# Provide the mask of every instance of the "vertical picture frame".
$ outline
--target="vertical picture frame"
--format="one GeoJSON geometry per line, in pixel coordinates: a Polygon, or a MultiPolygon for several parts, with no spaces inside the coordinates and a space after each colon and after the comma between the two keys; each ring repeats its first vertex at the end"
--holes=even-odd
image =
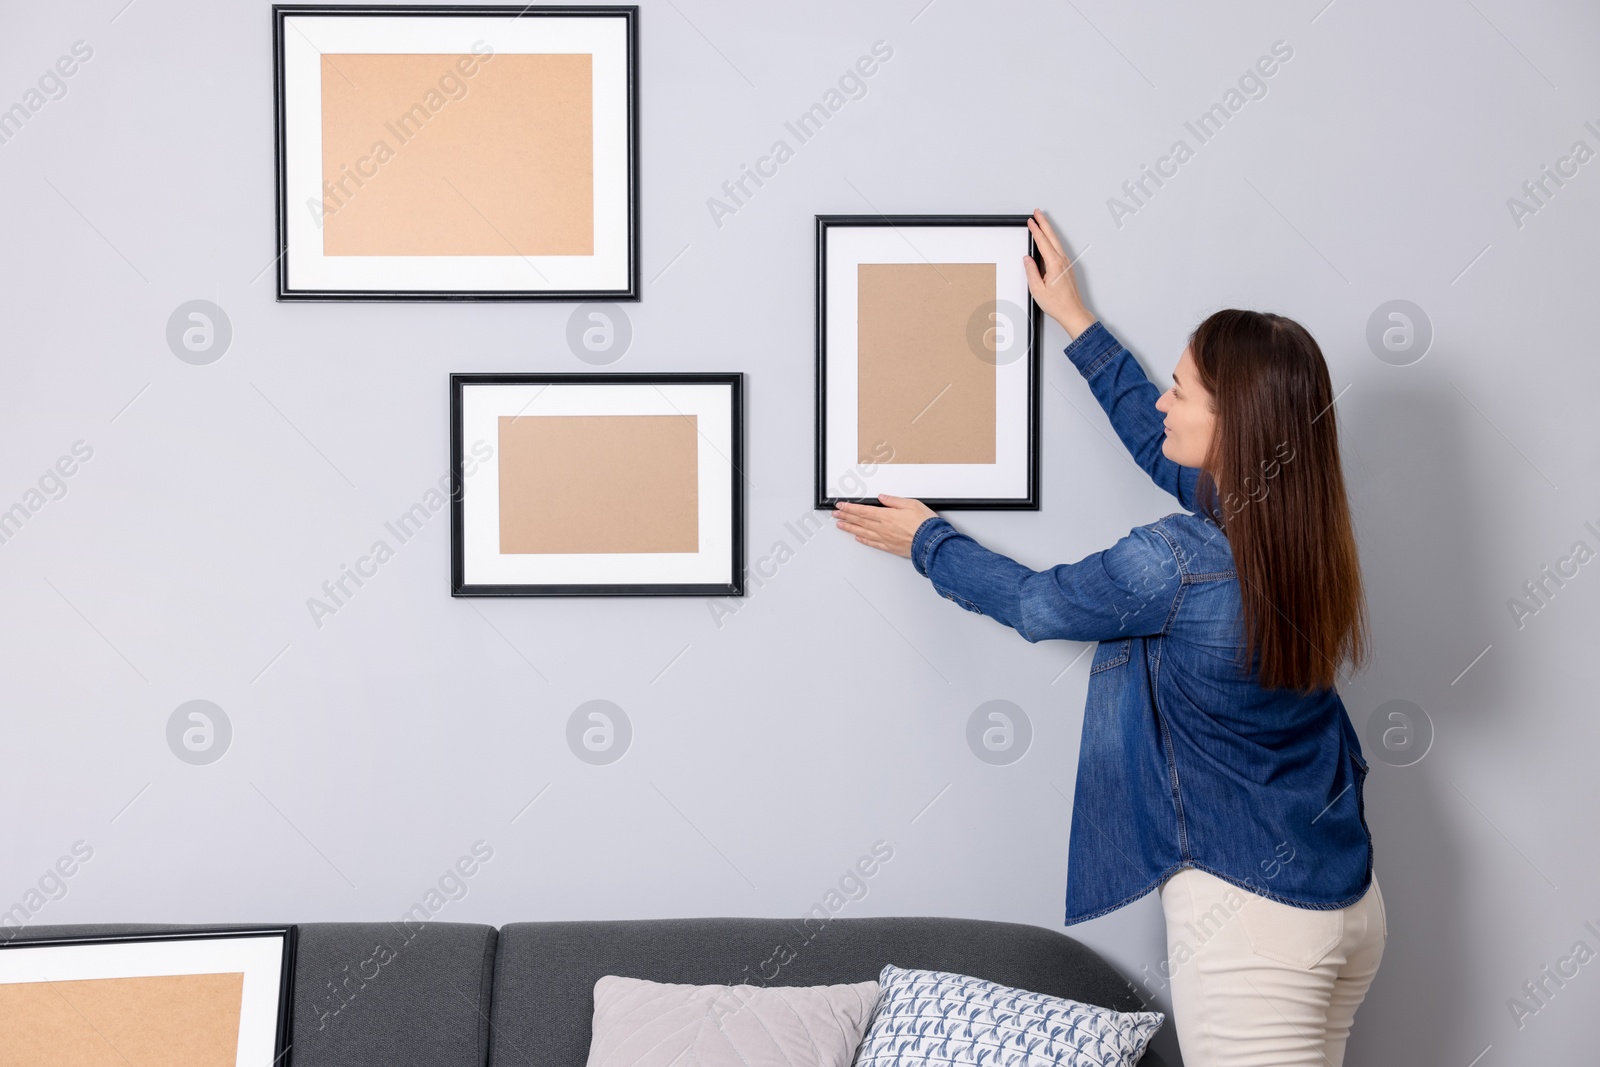
{"type": "Polygon", "coordinates": [[[273,11],[279,300],[505,300],[618,301],[639,299],[638,7],[634,6],[461,5],[277,5],[273,11]]]}
{"type": "Polygon", "coordinates": [[[917,498],[936,510],[1038,509],[1040,505],[1040,343],[1043,317],[1029,294],[1022,256],[1037,256],[1025,215],[820,215],[816,217],[816,387],[815,508],[830,508],[841,499],[874,504],[878,493],[917,498]]]}

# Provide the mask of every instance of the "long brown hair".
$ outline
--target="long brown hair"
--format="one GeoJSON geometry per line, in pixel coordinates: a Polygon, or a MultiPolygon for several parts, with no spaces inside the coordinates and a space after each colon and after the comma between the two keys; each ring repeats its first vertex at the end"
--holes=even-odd
{"type": "Polygon", "coordinates": [[[1357,551],[1341,465],[1333,392],[1327,366],[1317,342],[1300,324],[1280,315],[1231,308],[1211,314],[1194,330],[1189,342],[1202,384],[1214,400],[1216,423],[1201,483],[1201,506],[1219,522],[1232,548],[1243,610],[1245,665],[1259,652],[1258,683],[1269,688],[1292,688],[1308,693],[1333,687],[1340,664],[1363,665],[1369,652],[1369,629],[1357,551]]]}

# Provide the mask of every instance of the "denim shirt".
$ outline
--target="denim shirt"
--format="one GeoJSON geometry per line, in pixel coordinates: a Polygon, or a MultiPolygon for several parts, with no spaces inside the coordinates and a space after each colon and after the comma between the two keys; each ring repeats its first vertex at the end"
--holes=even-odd
{"type": "Polygon", "coordinates": [[[912,539],[912,562],[942,596],[1015,629],[1029,642],[1056,639],[1098,643],[1090,669],[1071,825],[1065,925],[1100,916],[1136,900],[1181,868],[1196,867],[1268,898],[1308,909],[1336,909],[1359,901],[1371,883],[1372,845],[1364,814],[1366,763],[1342,701],[1332,688],[1309,695],[1259,686],[1255,666],[1243,669],[1241,600],[1229,542],[1215,521],[1197,511],[1198,470],[1179,466],[1162,454],[1163,416],[1153,407],[1160,393],[1127,350],[1097,321],[1065,348],[1136,461],[1187,510],[1133,530],[1110,548],[1039,572],[983,547],[939,516],[924,520],[912,539]]]}

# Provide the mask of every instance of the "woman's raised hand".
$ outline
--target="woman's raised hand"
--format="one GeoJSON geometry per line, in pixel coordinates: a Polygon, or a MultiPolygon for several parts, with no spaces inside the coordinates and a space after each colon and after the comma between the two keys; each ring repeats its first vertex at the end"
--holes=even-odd
{"type": "Polygon", "coordinates": [[[1064,328],[1073,339],[1095,322],[1095,317],[1087,308],[1079,294],[1072,268],[1063,246],[1043,212],[1037,209],[1027,223],[1044,264],[1043,276],[1033,256],[1024,256],[1024,266],[1033,300],[1042,310],[1064,328]]]}
{"type": "Polygon", "coordinates": [[[837,527],[854,536],[858,542],[909,559],[914,537],[921,523],[937,514],[918,500],[880,493],[877,498],[883,506],[837,501],[833,513],[837,527]]]}

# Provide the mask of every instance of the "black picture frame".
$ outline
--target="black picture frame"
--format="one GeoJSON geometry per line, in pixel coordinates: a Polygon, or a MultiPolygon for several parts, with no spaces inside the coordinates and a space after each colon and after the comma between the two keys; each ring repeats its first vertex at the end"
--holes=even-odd
{"type": "Polygon", "coordinates": [[[744,373],[735,372],[606,373],[602,372],[528,373],[453,373],[449,377],[451,560],[450,590],[452,597],[574,596],[745,596],[744,373]],[[469,583],[465,580],[464,443],[463,390],[476,385],[542,385],[611,385],[620,384],[678,385],[689,384],[728,386],[730,407],[729,461],[731,469],[730,581],[726,583],[623,583],[503,584],[469,583]]]}
{"type": "Polygon", "coordinates": [[[314,301],[377,302],[492,301],[611,302],[640,300],[640,289],[638,5],[426,5],[412,6],[372,5],[274,4],[271,9],[273,24],[274,108],[277,258],[275,264],[278,302],[314,301]],[[287,18],[307,16],[444,17],[586,18],[615,17],[625,20],[627,48],[627,235],[628,282],[622,289],[507,290],[460,290],[292,289],[289,284],[288,196],[284,34],[287,18]]]}
{"type": "MultiPolygon", "coordinates": [[[[816,346],[815,509],[832,508],[841,500],[877,506],[876,497],[838,497],[829,494],[827,483],[827,243],[830,230],[843,227],[973,227],[1024,226],[1032,216],[1025,214],[946,215],[866,215],[819,215],[815,216],[816,283],[816,346]]],[[[1029,295],[1026,310],[1028,331],[1026,359],[1028,371],[1027,405],[1027,492],[1025,497],[925,497],[921,501],[934,510],[1038,510],[1040,506],[1040,411],[1042,312],[1029,295]]],[[[1027,253],[1039,261],[1038,251],[1030,233],[1027,253]]]]}
{"type": "Polygon", "coordinates": [[[159,943],[187,941],[269,937],[280,937],[282,942],[272,1067],[290,1067],[293,1042],[294,980],[298,942],[298,926],[279,926],[204,928],[163,932],[118,934],[97,934],[41,938],[16,937],[0,942],[0,952],[13,949],[30,949],[97,944],[159,943]]]}

